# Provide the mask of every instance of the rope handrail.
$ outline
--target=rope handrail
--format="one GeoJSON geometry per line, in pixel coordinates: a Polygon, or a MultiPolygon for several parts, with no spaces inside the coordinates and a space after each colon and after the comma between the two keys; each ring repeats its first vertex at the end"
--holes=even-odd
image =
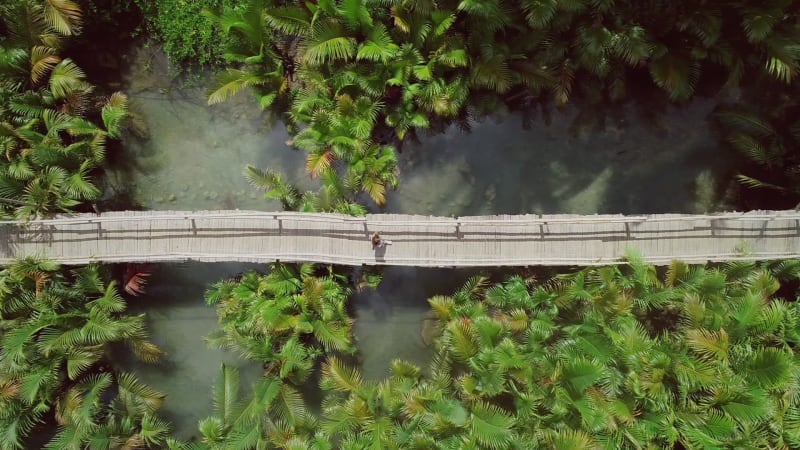
{"type": "MultiPolygon", "coordinates": [[[[239,260],[268,261],[312,261],[326,263],[343,264],[352,263],[361,264],[371,258],[349,257],[338,255],[319,253],[273,253],[261,255],[255,254],[251,255],[216,253],[193,252],[191,253],[169,253],[147,258],[148,262],[186,260],[224,260],[235,257],[239,260]]],[[[442,258],[433,258],[427,257],[422,259],[410,258],[393,258],[394,265],[430,266],[452,266],[463,265],[476,266],[518,265],[529,263],[527,258],[474,258],[454,260],[442,258]]],[[[799,257],[800,253],[787,251],[788,252],[759,252],[755,255],[746,255],[738,252],[731,252],[696,255],[680,258],[681,261],[690,262],[753,260],[755,256],[763,260],[794,258],[799,257]]],[[[593,265],[626,264],[624,258],[602,259],[587,257],[548,257],[540,259],[541,263],[568,265],[593,265]]],[[[134,262],[139,261],[140,255],[116,255],[112,256],[92,255],[91,257],[74,259],[67,261],[84,263],[88,261],[121,262],[134,262]]],[[[677,258],[666,256],[651,256],[646,259],[651,262],[668,262],[677,258]]]]}
{"type": "Polygon", "coordinates": [[[70,216],[22,221],[0,221],[0,224],[25,226],[36,225],[68,225],[161,220],[231,219],[280,220],[289,220],[301,222],[342,223],[360,223],[373,226],[464,226],[471,225],[516,226],[558,224],[632,224],[646,222],[716,220],[748,221],[759,220],[800,220],[800,212],[795,210],[773,211],[766,213],[732,212],[696,215],[680,214],[623,216],[625,215],[594,215],[590,216],[554,217],[543,215],[533,218],[528,215],[511,216],[495,219],[466,216],[449,218],[433,216],[427,220],[414,219],[406,220],[380,220],[380,214],[357,217],[336,214],[320,213],[241,211],[236,210],[215,212],[177,211],[168,214],[157,212],[129,215],[95,215],[75,217],[70,216]]]}

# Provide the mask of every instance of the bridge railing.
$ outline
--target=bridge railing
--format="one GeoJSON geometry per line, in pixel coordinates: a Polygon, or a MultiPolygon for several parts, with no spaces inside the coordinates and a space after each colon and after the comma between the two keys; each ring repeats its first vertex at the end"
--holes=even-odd
{"type": "Polygon", "coordinates": [[[736,212],[695,215],[670,214],[666,215],[635,215],[631,216],[617,215],[578,216],[564,217],[541,215],[526,215],[492,218],[486,218],[471,216],[446,218],[433,216],[429,219],[393,220],[382,220],[379,214],[358,217],[336,214],[320,213],[237,211],[189,212],[178,211],[171,213],[154,212],[150,213],[126,215],[119,214],[66,216],[25,221],[0,221],[0,224],[25,226],[40,225],[100,224],[105,223],[163,220],[221,219],[284,220],[316,222],[360,223],[377,226],[395,226],[399,225],[418,226],[453,226],[476,225],[511,226],[559,224],[633,224],[645,222],[667,222],[709,220],[748,221],[800,220],[800,211],[790,210],[786,211],[736,212]]]}

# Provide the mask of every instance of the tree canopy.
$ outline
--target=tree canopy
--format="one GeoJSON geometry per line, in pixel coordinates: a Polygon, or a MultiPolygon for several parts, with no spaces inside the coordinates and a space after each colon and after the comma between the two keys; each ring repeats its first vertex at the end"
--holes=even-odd
{"type": "MultiPolygon", "coordinates": [[[[659,90],[672,101],[684,101],[694,96],[702,81],[707,95],[770,79],[783,87],[795,82],[800,65],[800,6],[795,2],[598,1],[580,0],[463,1],[329,0],[302,3],[266,0],[249,0],[207,12],[228,40],[224,57],[229,64],[208,92],[208,104],[218,103],[245,89],[252,91],[261,107],[277,112],[294,130],[293,146],[307,152],[307,172],[323,181],[320,195],[352,202],[358,192],[365,192],[379,206],[384,204],[387,190],[397,185],[397,169],[391,145],[398,146],[419,130],[454,122],[469,128],[469,119],[517,105],[565,104],[576,95],[589,105],[628,98],[630,90],[659,90]]],[[[332,201],[323,210],[341,210],[332,201]]],[[[307,208],[311,203],[301,202],[293,206],[307,208]]]]}
{"type": "Polygon", "coordinates": [[[60,56],[66,38],[79,32],[83,21],[78,5],[68,0],[42,2],[27,0],[9,2],[0,7],[0,154],[0,215],[28,219],[50,213],[72,210],[86,202],[97,200],[101,194],[92,177],[105,160],[106,142],[109,138],[119,138],[127,112],[127,97],[121,93],[114,93],[109,96],[98,96],[83,70],[71,59],[60,56]]]}
{"type": "MultiPolygon", "coordinates": [[[[568,449],[715,448],[792,448],[800,445],[800,369],[797,364],[800,316],[796,301],[800,262],[732,263],[719,266],[690,266],[676,261],[661,270],[644,263],[631,253],[626,265],[584,269],[539,282],[516,275],[492,285],[487,277],[475,276],[451,296],[435,296],[428,300],[437,320],[436,354],[427,370],[400,360],[392,361],[390,377],[379,381],[366,381],[347,355],[328,345],[319,383],[324,393],[319,417],[311,412],[290,380],[270,369],[254,386],[251,400],[238,401],[238,379],[234,370],[223,366],[221,383],[215,390],[217,413],[200,423],[206,448],[288,448],[507,449],[540,448],[568,449]],[[255,407],[262,412],[260,421],[248,415],[255,407]]],[[[279,316],[255,313],[236,320],[246,330],[255,318],[279,316]]],[[[257,278],[245,277],[235,290],[251,291],[257,278]]],[[[240,301],[259,305],[258,297],[239,295],[240,301]]],[[[281,364],[283,357],[274,353],[265,365],[281,364]]],[[[226,320],[232,319],[221,303],[226,320]]],[[[208,293],[217,296],[218,286],[208,293]]]]}
{"type": "Polygon", "coordinates": [[[93,448],[108,448],[111,443],[127,442],[138,445],[155,447],[166,437],[167,425],[154,414],[163,399],[164,395],[141,383],[133,375],[110,370],[108,351],[113,343],[124,343],[144,362],[155,362],[163,352],[148,340],[143,315],[125,315],[126,304],[118,292],[114,282],[105,283],[96,265],[62,272],[57,264],[34,259],[23,259],[0,271],[0,449],[7,450],[27,448],[28,438],[42,432],[44,423],[57,423],[59,431],[45,448],[52,449],[84,448],[91,442],[93,448]],[[106,394],[114,392],[113,399],[106,394]]]}

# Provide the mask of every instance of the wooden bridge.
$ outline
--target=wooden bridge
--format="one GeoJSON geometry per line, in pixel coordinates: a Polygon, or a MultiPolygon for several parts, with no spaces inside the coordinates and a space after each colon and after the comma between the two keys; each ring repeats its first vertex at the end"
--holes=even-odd
{"type": "Polygon", "coordinates": [[[243,211],[133,211],[63,216],[26,222],[0,222],[0,265],[22,256],[42,256],[67,264],[96,262],[241,261],[246,262],[301,261],[349,265],[460,266],[597,265],[618,263],[628,248],[637,250],[646,260],[655,264],[666,264],[676,258],[693,264],[714,261],[785,259],[800,257],[800,211],[759,211],[696,215],[665,214],[628,216],[616,215],[526,215],[447,218],[441,217],[384,214],[355,217],[333,214],[243,211]],[[377,230],[390,244],[373,250],[369,238],[377,230]]]}

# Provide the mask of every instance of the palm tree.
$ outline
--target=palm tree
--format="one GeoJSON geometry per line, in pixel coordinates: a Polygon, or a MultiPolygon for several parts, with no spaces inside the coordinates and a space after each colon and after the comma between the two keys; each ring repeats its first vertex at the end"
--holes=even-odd
{"type": "Polygon", "coordinates": [[[89,377],[70,388],[64,396],[60,399],[56,408],[56,420],[59,425],[59,431],[44,448],[48,450],[79,449],[89,446],[95,448],[133,447],[140,448],[160,448],[165,442],[170,427],[164,420],[155,415],[165,396],[148,386],[143,384],[130,374],[124,373],[113,375],[109,373],[102,373],[89,377]],[[108,404],[104,399],[105,393],[112,387],[117,388],[117,396],[108,404]]]}
{"type": "Polygon", "coordinates": [[[237,68],[230,68],[218,74],[216,83],[208,90],[208,105],[220,103],[245,88],[253,89],[261,108],[266,110],[275,102],[278,96],[286,92],[291,81],[293,65],[290,58],[291,50],[280,44],[280,40],[271,26],[273,21],[263,12],[268,3],[263,0],[250,0],[244,7],[222,12],[205,9],[204,13],[232,36],[227,41],[227,47],[224,57],[227,61],[242,65],[237,68]]]}
{"type": "Polygon", "coordinates": [[[216,284],[206,293],[207,303],[217,305],[221,329],[212,335],[211,340],[219,345],[230,347],[248,358],[264,362],[265,373],[281,380],[287,379],[299,384],[305,381],[313,370],[316,360],[324,351],[355,352],[351,336],[352,321],[347,316],[345,305],[349,290],[343,287],[332,274],[320,277],[313,275],[313,265],[305,264],[295,267],[282,264],[272,264],[268,275],[261,275],[255,272],[246,273],[239,282],[223,281],[216,284]]]}
{"type": "Polygon", "coordinates": [[[3,203],[3,212],[24,219],[56,211],[68,211],[84,202],[98,199],[100,192],[91,179],[94,171],[104,160],[106,138],[120,138],[127,111],[126,97],[118,92],[103,100],[94,97],[94,87],[86,81],[86,75],[71,59],[58,56],[63,37],[78,32],[81,18],[76,4],[68,0],[40,3],[25,1],[15,2],[8,16],[4,16],[9,27],[8,49],[0,54],[0,72],[8,76],[0,86],[0,147],[4,155],[0,168],[0,196],[10,200],[3,203]],[[86,118],[98,112],[104,126],[95,125],[86,118]]]}
{"type": "Polygon", "coordinates": [[[334,212],[356,216],[362,216],[366,214],[366,208],[353,200],[354,193],[345,186],[344,182],[336,171],[328,169],[321,172],[322,187],[317,191],[306,191],[301,194],[295,186],[283,180],[282,174],[269,170],[258,169],[248,165],[245,170],[245,176],[255,188],[266,191],[264,197],[268,199],[280,200],[285,210],[308,212],[334,212]]]}
{"type": "Polygon", "coordinates": [[[202,434],[204,447],[211,450],[234,448],[248,449],[265,448],[303,448],[319,450],[329,449],[316,433],[316,420],[303,404],[303,400],[299,392],[278,378],[266,376],[258,380],[253,386],[252,398],[240,400],[238,371],[234,368],[223,364],[219,379],[213,393],[215,414],[200,421],[199,428],[202,434]]]}
{"type": "MultiPolygon", "coordinates": [[[[94,418],[104,414],[92,412],[99,405],[100,393],[110,386],[112,376],[103,370],[106,365],[106,351],[112,343],[126,343],[139,358],[146,362],[154,362],[162,352],[148,340],[143,316],[123,315],[126,306],[113,283],[105,284],[96,265],[61,273],[56,263],[28,258],[19,261],[0,271],[0,383],[4,387],[0,401],[0,449],[23,448],[26,439],[38,424],[55,411],[57,419],[65,425],[75,424],[75,439],[81,440],[96,430],[94,418]],[[62,408],[79,408],[80,404],[86,406],[74,414],[81,414],[79,419],[62,408]]],[[[136,383],[119,374],[117,380],[120,396],[127,385],[134,390],[136,383]]],[[[138,391],[129,401],[148,393],[147,389],[138,391]]]]}
{"type": "Polygon", "coordinates": [[[797,313],[776,295],[781,280],[798,280],[797,263],[736,263],[717,268],[692,267],[677,262],[661,273],[631,253],[627,268],[610,267],[586,269],[537,286],[518,277],[487,289],[484,278],[473,278],[453,296],[438,296],[429,300],[441,323],[436,368],[455,380],[456,395],[470,403],[503,407],[497,400],[507,398],[516,406],[517,418],[509,423],[511,436],[525,436],[528,441],[556,448],[610,447],[615,448],[673,447],[694,448],[746,445],[765,447],[788,445],[797,438],[797,425],[783,414],[794,415],[798,405],[793,393],[797,377],[793,346],[797,313]]]}

